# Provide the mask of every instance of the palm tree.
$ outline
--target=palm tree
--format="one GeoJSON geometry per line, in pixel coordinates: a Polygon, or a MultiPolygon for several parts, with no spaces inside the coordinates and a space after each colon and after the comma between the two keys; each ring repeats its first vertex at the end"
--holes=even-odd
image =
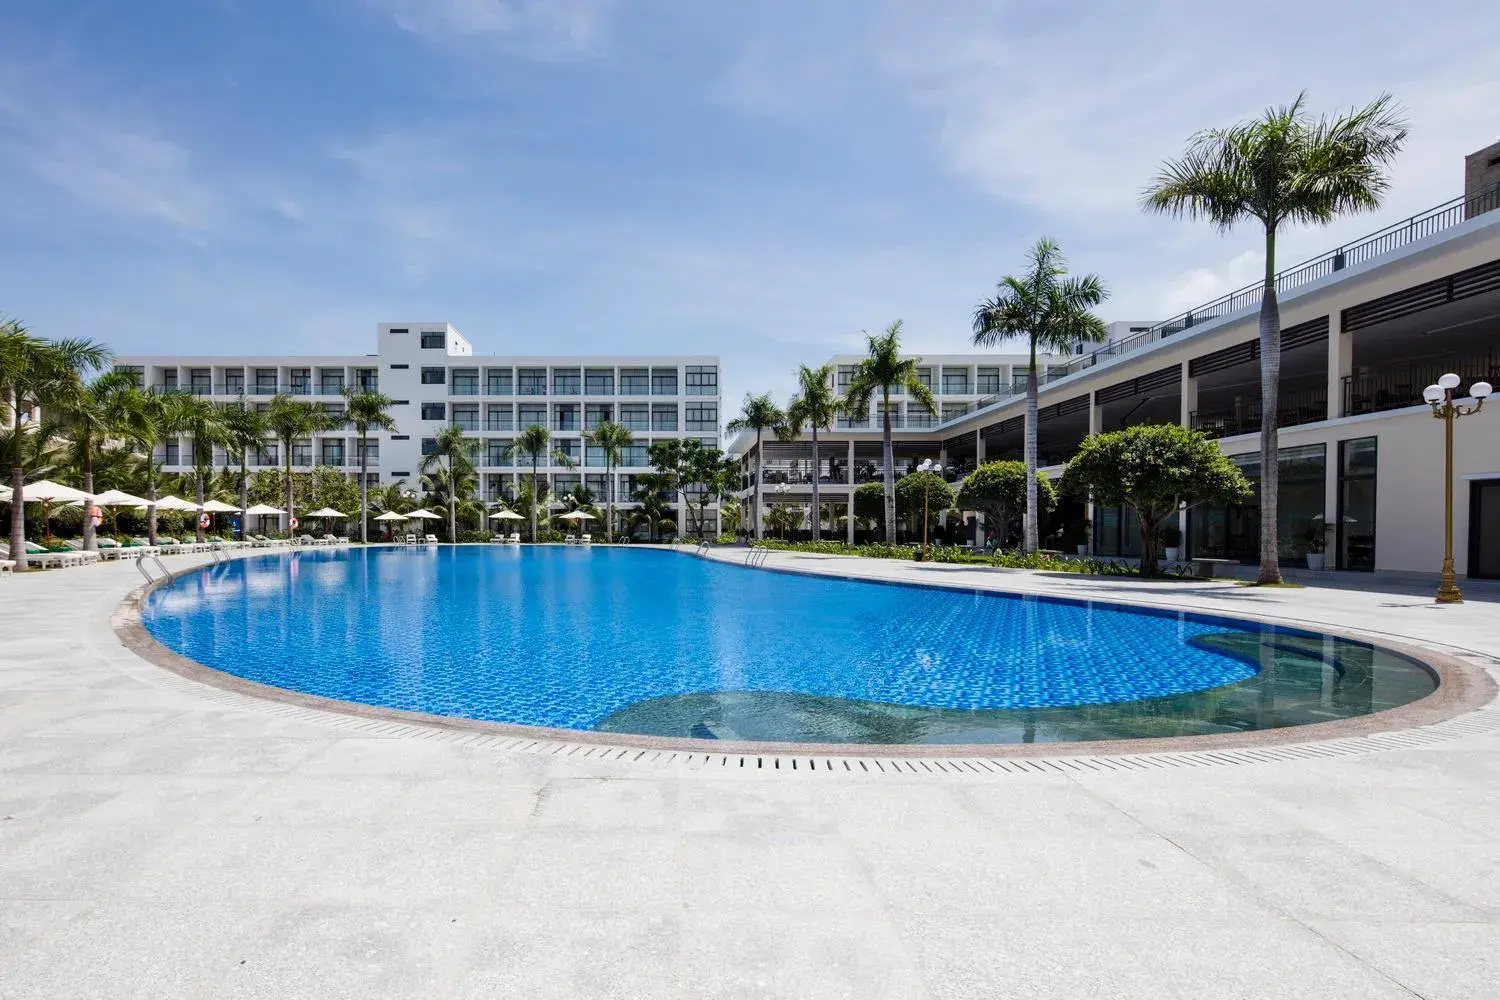
{"type": "Polygon", "coordinates": [[[532,424],[523,430],[506,448],[507,459],[523,455],[531,460],[531,501],[530,521],[531,541],[535,544],[537,535],[537,508],[540,502],[540,497],[537,491],[538,469],[541,459],[547,457],[567,467],[573,466],[572,459],[565,452],[551,448],[550,432],[544,425],[532,424]]]}
{"type": "Polygon", "coordinates": [[[1280,583],[1277,518],[1279,481],[1277,415],[1280,368],[1280,317],[1277,296],[1275,254],[1277,233],[1284,225],[1324,225],[1345,214],[1377,209],[1388,186],[1387,169],[1406,140],[1409,127],[1389,94],[1341,116],[1313,119],[1304,107],[1305,92],[1289,105],[1267,109],[1261,117],[1225,128],[1204,130],[1191,137],[1183,157],[1166,162],[1143,194],[1143,207],[1149,211],[1206,220],[1226,234],[1237,224],[1254,219],[1263,227],[1265,246],[1263,289],[1259,323],[1261,378],[1260,583],[1280,583]]]}
{"type": "Polygon", "coordinates": [[[834,367],[830,364],[814,369],[804,365],[800,366],[798,374],[799,389],[786,410],[786,420],[780,436],[793,441],[802,434],[804,427],[811,430],[812,446],[812,498],[811,523],[815,542],[821,537],[820,504],[819,490],[821,466],[818,433],[820,429],[831,428],[837,416],[839,401],[833,386],[834,367]]]}
{"type": "Polygon", "coordinates": [[[292,473],[292,446],[294,441],[331,428],[335,422],[328,414],[316,405],[307,401],[297,400],[286,394],[278,394],[271,399],[265,416],[267,427],[280,443],[283,450],[284,480],[284,490],[289,532],[294,511],[294,495],[292,473]]]}
{"type": "Polygon", "coordinates": [[[615,481],[612,469],[621,462],[623,450],[633,444],[633,433],[623,425],[613,421],[603,421],[590,431],[584,433],[585,443],[602,450],[606,467],[606,542],[612,542],[614,515],[615,481]]]}
{"type": "Polygon", "coordinates": [[[1081,342],[1097,342],[1107,338],[1107,326],[1090,311],[1109,295],[1100,278],[1091,274],[1080,277],[1067,276],[1067,261],[1054,241],[1044,237],[1030,251],[1028,268],[1022,275],[1002,277],[995,296],[980,303],[973,316],[973,343],[987,348],[1014,337],[1026,337],[1029,348],[1024,439],[1027,490],[1023,530],[1023,550],[1030,553],[1039,550],[1039,525],[1036,475],[1038,462],[1037,421],[1039,379],[1037,371],[1039,347],[1050,353],[1069,353],[1081,342]]]}
{"type": "Polygon", "coordinates": [[[367,518],[368,504],[367,475],[368,469],[367,440],[370,430],[394,431],[397,427],[388,409],[395,404],[395,400],[377,391],[349,388],[345,389],[347,419],[352,423],[357,432],[360,467],[360,540],[362,544],[367,542],[367,518]]]}
{"type": "MultiPolygon", "coordinates": [[[[226,445],[228,440],[227,429],[224,421],[225,409],[197,394],[179,394],[175,399],[173,414],[178,430],[192,438],[192,464],[194,472],[195,499],[201,509],[205,501],[206,484],[212,474],[214,447],[226,445]]],[[[202,516],[195,520],[195,540],[202,544],[205,536],[202,516]]]]}
{"type": "Polygon", "coordinates": [[[757,541],[763,537],[760,510],[761,477],[760,468],[764,466],[764,455],[762,447],[763,433],[767,430],[774,431],[786,423],[786,414],[775,405],[769,393],[757,395],[746,393],[740,416],[728,422],[726,429],[732,433],[750,429],[755,430],[757,463],[753,481],[754,533],[757,541]]]}
{"type": "Polygon", "coordinates": [[[842,404],[845,411],[862,417],[866,413],[872,396],[880,394],[883,405],[883,466],[886,542],[894,544],[896,538],[895,483],[890,396],[893,387],[902,389],[931,413],[937,414],[938,407],[932,392],[920,379],[917,372],[922,360],[916,357],[901,358],[900,349],[901,321],[897,320],[880,335],[866,333],[868,356],[856,366],[842,404]]]}
{"type": "Polygon", "coordinates": [[[225,432],[225,447],[238,463],[239,469],[237,484],[239,506],[241,510],[241,540],[247,539],[248,517],[242,513],[249,507],[248,489],[249,485],[248,462],[251,452],[259,452],[270,432],[265,415],[241,398],[238,402],[226,406],[222,416],[225,432]]]}
{"type": "Polygon", "coordinates": [[[71,396],[88,373],[109,363],[110,352],[103,346],[90,341],[75,339],[48,341],[35,337],[17,320],[0,324],[0,407],[9,406],[12,425],[8,460],[10,465],[12,495],[11,502],[10,549],[15,571],[26,572],[23,449],[26,433],[21,415],[32,406],[71,396]]]}
{"type": "MultiPolygon", "coordinates": [[[[120,427],[125,395],[136,386],[134,377],[118,372],[107,372],[86,384],[80,381],[71,383],[53,400],[54,408],[61,413],[64,427],[70,438],[75,459],[81,475],[82,491],[94,494],[94,459],[108,437],[120,427]]],[[[96,549],[93,517],[85,515],[82,526],[82,543],[85,550],[96,549]]]]}
{"type": "Polygon", "coordinates": [[[465,436],[461,427],[456,424],[450,424],[439,431],[436,437],[436,449],[422,458],[421,469],[423,474],[430,475],[436,470],[442,469],[446,474],[444,481],[449,514],[450,542],[457,542],[457,508],[460,492],[472,487],[474,480],[473,456],[479,447],[479,440],[465,436]]]}

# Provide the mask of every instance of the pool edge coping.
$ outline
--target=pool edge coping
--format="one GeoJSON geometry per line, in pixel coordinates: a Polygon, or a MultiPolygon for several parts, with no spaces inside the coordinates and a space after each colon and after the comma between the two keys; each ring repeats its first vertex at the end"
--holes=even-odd
{"type": "MultiPolygon", "coordinates": [[[[201,664],[166,647],[144,628],[139,609],[147,596],[167,581],[163,578],[134,588],[116,608],[109,623],[122,646],[140,659],[191,681],[244,697],[347,717],[446,731],[555,744],[572,744],[612,749],[754,756],[788,756],[865,758],[1082,757],[1234,750],[1326,742],[1422,728],[1458,718],[1495,702],[1500,685],[1482,668],[1435,649],[1373,633],[1272,616],[1245,613],[1223,617],[1302,630],[1313,628],[1323,633],[1381,647],[1410,658],[1434,675],[1438,685],[1431,694],[1408,704],[1352,718],[1246,732],[1117,740],[1018,743],[886,744],[770,742],[665,737],[545,727],[444,716],[324,697],[263,684],[201,664]]],[[[1094,600],[1098,603],[1170,612],[1178,609],[1144,601],[1094,600]]],[[[766,567],[769,571],[819,576],[832,574],[766,567]]],[[[964,587],[1023,597],[1036,597],[1005,589],[964,587]]],[[[912,582],[905,585],[952,590],[958,586],[912,582]]]]}

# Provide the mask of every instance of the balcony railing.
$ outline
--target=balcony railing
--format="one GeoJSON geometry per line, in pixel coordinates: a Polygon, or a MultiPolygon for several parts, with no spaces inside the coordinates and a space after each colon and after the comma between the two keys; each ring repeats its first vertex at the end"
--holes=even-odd
{"type": "Polygon", "coordinates": [[[1475,380],[1500,381],[1500,355],[1491,355],[1460,359],[1393,372],[1378,372],[1343,377],[1342,415],[1348,416],[1423,405],[1422,390],[1435,382],[1445,373],[1456,373],[1463,379],[1462,389],[1475,380]]]}
{"type": "MultiPolygon", "coordinates": [[[[1500,183],[1472,196],[1461,196],[1278,273],[1275,281],[1279,296],[1354,265],[1376,259],[1460,224],[1468,219],[1500,208],[1500,183]]],[[[1259,307],[1263,291],[1263,282],[1257,282],[1154,325],[1149,329],[1049,368],[1037,377],[1040,385],[1080,372],[1121,355],[1131,353],[1203,323],[1259,307]]],[[[1007,393],[982,397],[975,406],[977,410],[1008,398],[1007,393]]],[[[1024,377],[1019,377],[1009,396],[1025,392],[1024,377]]]]}
{"type": "Polygon", "coordinates": [[[477,383],[464,383],[454,382],[449,385],[449,396],[476,396],[480,395],[477,383]]]}
{"type": "MultiPolygon", "coordinates": [[[[1214,439],[1256,432],[1260,430],[1262,409],[1258,399],[1241,411],[1232,413],[1192,411],[1189,415],[1189,426],[1214,439]]],[[[1278,394],[1277,423],[1280,428],[1327,420],[1327,388],[1319,388],[1278,394]]]]}

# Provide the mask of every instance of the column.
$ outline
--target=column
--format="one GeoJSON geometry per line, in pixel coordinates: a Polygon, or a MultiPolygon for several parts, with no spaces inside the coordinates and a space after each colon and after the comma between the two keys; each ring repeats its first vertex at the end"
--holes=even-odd
{"type": "Polygon", "coordinates": [[[855,486],[854,464],[855,454],[855,444],[852,437],[847,444],[847,461],[848,507],[846,521],[846,543],[852,546],[855,542],[854,494],[855,486]]]}
{"type": "Polygon", "coordinates": [[[1180,416],[1181,426],[1192,428],[1191,416],[1198,409],[1198,391],[1197,380],[1189,375],[1190,361],[1184,360],[1181,365],[1180,394],[1181,403],[1180,416]]]}
{"type": "MultiPolygon", "coordinates": [[[[1088,539],[1088,554],[1093,555],[1097,552],[1093,531],[1095,520],[1095,506],[1091,499],[1085,505],[1085,518],[1089,526],[1088,539]]],[[[1090,396],[1089,419],[1089,432],[1090,436],[1100,433],[1101,423],[1100,409],[1094,401],[1094,396],[1091,392],[1090,396]]]]}
{"type": "MultiPolygon", "coordinates": [[[[983,512],[975,512],[975,530],[973,543],[978,546],[982,546],[985,538],[985,517],[983,512]]],[[[985,442],[983,438],[982,429],[976,429],[976,468],[985,464],[985,442]]]]}
{"type": "Polygon", "coordinates": [[[1329,326],[1327,372],[1327,417],[1331,420],[1343,415],[1343,379],[1353,374],[1353,334],[1341,331],[1341,313],[1335,313],[1328,317],[1329,326]]]}

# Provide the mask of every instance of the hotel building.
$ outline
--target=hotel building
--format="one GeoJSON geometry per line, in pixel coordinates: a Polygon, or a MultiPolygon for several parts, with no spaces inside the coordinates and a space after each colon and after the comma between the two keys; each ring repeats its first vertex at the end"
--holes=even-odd
{"type": "MultiPolygon", "coordinates": [[[[1279,273],[1281,318],[1279,546],[1285,566],[1301,565],[1324,533],[1328,569],[1436,573],[1443,553],[1444,429],[1422,397],[1423,389],[1449,371],[1462,377],[1462,391],[1477,380],[1500,384],[1500,143],[1468,158],[1465,195],[1279,273]]],[[[1259,282],[1162,322],[1128,325],[1111,344],[1040,365],[1039,452],[1045,473],[1056,478],[1087,435],[1143,423],[1177,422],[1211,436],[1252,481],[1259,479],[1259,282]]],[[[980,462],[1022,458],[1025,361],[1010,354],[922,358],[942,412],[893,406],[898,472],[905,474],[926,457],[942,462],[954,480],[980,462]]],[[[1500,401],[1456,423],[1454,529],[1457,572],[1473,578],[1500,578],[1500,401]]],[[[842,502],[859,483],[879,478],[879,412],[857,425],[845,419],[821,435],[820,490],[829,501],[842,502]]],[[[1186,556],[1254,562],[1258,552],[1259,511],[1252,505],[1199,507],[1181,516],[1186,556]]],[[[1064,505],[1051,519],[1044,545],[1069,551],[1086,542],[1101,557],[1139,554],[1138,528],[1129,510],[1064,505]]],[[[762,481],[762,503],[808,504],[812,471],[808,441],[766,443],[760,455],[751,435],[739,435],[729,446],[762,481]]],[[[840,389],[858,357],[835,358],[840,389]]]]}
{"type": "MultiPolygon", "coordinates": [[[[434,450],[440,429],[457,425],[480,443],[475,458],[482,499],[493,504],[511,496],[530,475],[530,459],[506,455],[516,433],[535,423],[552,431],[552,447],[569,461],[544,456],[538,473],[556,495],[584,485],[602,504],[607,492],[604,454],[586,444],[582,433],[610,419],[633,431],[634,441],[616,468],[616,502],[628,507],[635,476],[650,471],[646,450],[653,441],[695,437],[710,447],[720,447],[720,362],[713,356],[527,356],[477,355],[469,341],[447,322],[380,324],[375,354],[358,356],[121,356],[115,366],[160,391],[187,391],[229,403],[243,398],[264,409],[278,392],[315,402],[336,419],[344,414],[346,385],[378,390],[393,399],[394,431],[370,433],[368,447],[370,486],[401,482],[418,491],[422,458],[434,450]]],[[[323,465],[357,478],[361,461],[353,426],[344,423],[292,445],[292,470],[305,472],[323,465]]],[[[190,470],[191,439],[172,439],[158,446],[157,459],[167,473],[190,470]]],[[[250,461],[254,468],[282,468],[280,445],[270,440],[250,461]]],[[[221,448],[214,455],[214,466],[223,467],[227,459],[221,448]]]]}

